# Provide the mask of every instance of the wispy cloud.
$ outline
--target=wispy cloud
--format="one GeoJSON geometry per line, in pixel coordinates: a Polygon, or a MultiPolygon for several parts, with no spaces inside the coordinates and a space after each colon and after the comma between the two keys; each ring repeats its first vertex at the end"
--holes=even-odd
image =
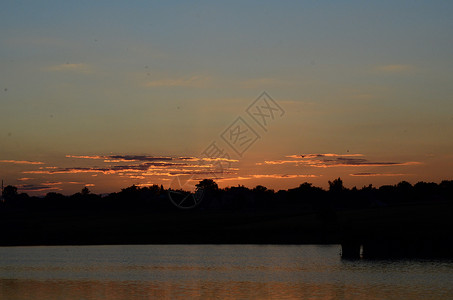
{"type": "Polygon", "coordinates": [[[52,182],[46,181],[48,182],[42,182],[41,185],[48,186],[58,186],[70,184],[71,185],[78,185],[91,186],[95,186],[94,184],[81,182],[72,181],[66,182],[62,182],[60,181],[56,182],[52,182]]]}
{"type": "Polygon", "coordinates": [[[8,163],[17,164],[34,165],[41,165],[45,163],[41,162],[28,161],[14,160],[0,160],[0,163],[8,163]]]}
{"type": "Polygon", "coordinates": [[[159,156],[159,157],[144,155],[109,155],[105,156],[101,155],[86,156],[82,155],[66,155],[67,158],[87,159],[98,160],[104,160],[104,162],[122,162],[145,161],[170,161],[174,159],[175,158],[169,157],[165,157],[159,156]]]}
{"type": "Polygon", "coordinates": [[[290,155],[286,156],[292,160],[281,160],[265,161],[262,163],[256,163],[259,165],[273,165],[292,164],[298,166],[304,166],[325,168],[330,167],[354,167],[377,166],[397,166],[418,165],[422,163],[418,162],[403,162],[383,161],[385,162],[377,161],[371,161],[363,157],[363,154],[337,154],[330,153],[326,154],[312,154],[290,155]]]}
{"type": "Polygon", "coordinates": [[[304,174],[255,174],[251,175],[243,176],[231,177],[227,177],[215,179],[218,181],[238,181],[242,180],[259,179],[265,178],[266,179],[283,179],[304,178],[314,178],[319,177],[322,175],[304,174]]]}
{"type": "Polygon", "coordinates": [[[201,158],[189,156],[161,156],[139,155],[66,155],[67,158],[86,160],[102,160],[103,166],[78,167],[57,167],[50,168],[42,167],[37,170],[30,170],[22,172],[25,174],[43,174],[47,175],[62,174],[80,174],[91,173],[93,176],[98,174],[109,175],[116,175],[132,179],[144,179],[151,176],[156,176],[165,178],[184,175],[214,175],[220,172],[216,168],[217,164],[222,163],[229,165],[222,170],[226,174],[234,174],[235,169],[231,167],[231,162],[236,162],[238,160],[222,158],[201,158]],[[127,162],[127,164],[113,164],[119,162],[127,162]]]}
{"type": "Polygon", "coordinates": [[[19,191],[35,192],[39,192],[57,190],[62,190],[60,187],[54,186],[45,185],[41,184],[42,185],[28,184],[24,184],[22,185],[18,185],[17,187],[19,191]]]}
{"type": "Polygon", "coordinates": [[[49,186],[54,186],[61,185],[64,183],[62,182],[46,182],[42,183],[42,185],[49,186]]]}
{"type": "Polygon", "coordinates": [[[146,179],[146,177],[141,175],[129,175],[128,178],[133,179],[146,179]]]}
{"type": "Polygon", "coordinates": [[[318,177],[321,175],[305,174],[260,174],[256,175],[252,175],[253,178],[265,178],[282,179],[301,178],[313,178],[318,177]]]}
{"type": "Polygon", "coordinates": [[[92,68],[90,65],[83,63],[64,63],[66,64],[61,64],[50,66],[44,69],[47,71],[62,72],[73,72],[84,73],[89,74],[87,73],[92,73],[92,68]]]}
{"type": "Polygon", "coordinates": [[[293,155],[289,155],[286,157],[293,158],[304,158],[308,159],[313,158],[334,157],[350,157],[365,156],[362,154],[341,154],[328,153],[324,154],[309,154],[293,155]]]}
{"type": "Polygon", "coordinates": [[[67,158],[87,159],[98,160],[104,160],[104,162],[132,162],[137,161],[144,162],[167,161],[173,161],[196,162],[213,162],[217,161],[228,162],[237,162],[239,161],[234,159],[220,158],[203,158],[187,156],[180,157],[162,156],[137,155],[94,155],[90,156],[78,155],[66,155],[67,158]]]}
{"type": "Polygon", "coordinates": [[[259,162],[255,164],[258,165],[274,165],[291,164],[296,164],[296,166],[299,162],[300,164],[300,160],[267,160],[269,161],[259,162]]]}
{"type": "Polygon", "coordinates": [[[175,165],[175,163],[145,163],[147,164],[131,165],[126,165],[106,167],[74,167],[66,168],[48,169],[44,169],[29,171],[24,171],[23,174],[66,174],[89,173],[93,173],[114,174],[124,172],[142,172],[146,171],[152,167],[150,166],[157,166],[166,167],[175,165]]]}
{"type": "Polygon", "coordinates": [[[57,181],[45,181],[47,182],[43,182],[35,184],[32,183],[28,184],[23,184],[17,185],[18,190],[28,192],[43,192],[60,191],[64,190],[62,186],[67,185],[84,185],[82,186],[92,187],[96,185],[92,183],[75,182],[71,181],[67,182],[57,181]]]}
{"type": "Polygon", "coordinates": [[[18,178],[17,181],[27,181],[32,180],[35,178],[21,177],[23,178],[18,178]]]}
{"type": "Polygon", "coordinates": [[[412,175],[410,174],[406,174],[398,173],[400,174],[392,173],[371,173],[364,172],[360,173],[353,173],[348,175],[352,176],[356,176],[361,177],[359,176],[366,177],[383,176],[387,176],[391,177],[396,176],[403,176],[412,175]]]}
{"type": "MultiPolygon", "coordinates": [[[[235,177],[230,177],[216,178],[215,182],[231,181],[235,181],[248,180],[252,179],[252,177],[244,176],[239,176],[235,177]]],[[[202,180],[204,178],[194,178],[194,181],[202,180]]]]}

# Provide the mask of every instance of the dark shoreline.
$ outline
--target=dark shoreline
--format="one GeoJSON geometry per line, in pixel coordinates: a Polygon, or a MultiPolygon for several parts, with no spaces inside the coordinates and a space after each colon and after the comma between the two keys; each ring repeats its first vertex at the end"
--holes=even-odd
{"type": "Polygon", "coordinates": [[[84,213],[80,212],[15,213],[1,214],[0,225],[3,231],[0,246],[62,246],[103,245],[190,244],[244,244],[267,245],[340,244],[353,250],[351,255],[344,258],[357,258],[361,246],[365,258],[453,258],[453,238],[451,234],[453,227],[453,205],[449,201],[432,204],[410,204],[391,207],[335,211],[326,216],[316,212],[266,211],[250,212],[218,211],[183,211],[153,212],[141,211],[84,213]]]}
{"type": "Polygon", "coordinates": [[[414,185],[404,181],[392,186],[382,186],[376,189],[372,185],[350,189],[345,188],[340,178],[330,182],[328,192],[305,182],[293,189],[274,191],[260,185],[252,189],[242,186],[220,189],[212,179],[204,179],[199,183],[195,194],[180,190],[165,189],[161,186],[140,187],[132,186],[104,196],[93,194],[86,187],[79,193],[69,196],[50,192],[44,197],[29,197],[26,193],[19,194],[14,186],[4,187],[0,204],[0,246],[63,245],[181,244],[295,244],[341,244],[343,257],[354,259],[361,257],[374,259],[387,258],[453,258],[453,181],[444,180],[440,184],[421,182],[414,185]]]}

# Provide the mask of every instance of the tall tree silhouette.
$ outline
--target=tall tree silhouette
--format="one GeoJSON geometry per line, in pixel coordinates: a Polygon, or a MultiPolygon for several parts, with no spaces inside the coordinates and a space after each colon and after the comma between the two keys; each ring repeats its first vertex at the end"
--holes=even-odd
{"type": "Polygon", "coordinates": [[[214,180],[210,179],[204,179],[197,184],[196,185],[197,190],[213,191],[217,191],[219,189],[217,184],[214,180]]]}
{"type": "Polygon", "coordinates": [[[9,185],[3,189],[3,196],[6,201],[13,199],[18,196],[17,187],[9,185]]]}
{"type": "Polygon", "coordinates": [[[346,189],[345,188],[343,185],[343,182],[340,177],[332,181],[328,181],[329,187],[329,191],[332,192],[340,192],[346,189]]]}

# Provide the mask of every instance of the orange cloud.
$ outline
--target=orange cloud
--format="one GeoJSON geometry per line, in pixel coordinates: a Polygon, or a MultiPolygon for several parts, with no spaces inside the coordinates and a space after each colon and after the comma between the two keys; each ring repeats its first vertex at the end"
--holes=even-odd
{"type": "Polygon", "coordinates": [[[27,181],[32,180],[35,178],[22,177],[24,178],[19,178],[16,180],[21,181],[27,181]]]}
{"type": "MultiPolygon", "coordinates": [[[[146,176],[163,176],[170,177],[184,175],[206,175],[220,173],[231,174],[235,170],[232,168],[225,168],[222,170],[217,170],[214,164],[208,163],[202,164],[203,159],[193,162],[185,157],[183,158],[183,162],[171,161],[179,158],[163,157],[133,156],[123,156],[123,158],[129,162],[133,162],[138,160],[145,161],[150,161],[141,164],[121,165],[117,165],[101,167],[76,167],[47,169],[43,168],[36,170],[24,171],[23,174],[49,174],[47,175],[58,174],[101,173],[107,175],[111,175],[115,174],[121,176],[138,179],[142,179],[146,176]]],[[[91,159],[104,159],[104,156],[76,156],[76,158],[91,159]]],[[[215,159],[207,159],[213,161],[218,161],[215,159]]],[[[71,155],[70,157],[75,157],[71,155]]]]}
{"type": "Polygon", "coordinates": [[[144,155],[107,155],[109,156],[97,155],[88,156],[84,155],[66,155],[67,158],[87,159],[100,160],[104,160],[104,162],[121,162],[144,161],[166,161],[173,160],[173,158],[171,157],[159,157],[144,155]]]}
{"type": "Polygon", "coordinates": [[[298,160],[276,160],[274,161],[265,161],[262,163],[256,163],[256,165],[266,165],[264,164],[273,165],[290,164],[297,164],[301,162],[298,160]]]}
{"type": "Polygon", "coordinates": [[[104,160],[104,162],[118,162],[149,161],[168,161],[175,160],[189,162],[187,161],[198,162],[239,162],[235,159],[223,158],[210,158],[202,157],[204,158],[186,156],[188,157],[180,157],[160,156],[138,155],[77,155],[66,155],[67,158],[87,159],[100,160],[104,160]]]}
{"type": "Polygon", "coordinates": [[[0,163],[4,163],[21,164],[34,165],[38,165],[45,164],[42,162],[25,161],[15,160],[0,160],[0,163]]]}
{"type": "Polygon", "coordinates": [[[71,155],[66,155],[67,158],[71,158],[86,159],[104,159],[105,156],[97,156],[99,155],[91,156],[87,156],[71,155]]]}
{"type": "Polygon", "coordinates": [[[259,175],[252,175],[253,178],[273,178],[277,179],[294,178],[312,178],[319,177],[319,175],[305,174],[307,175],[295,174],[263,174],[259,175]]]}
{"type": "Polygon", "coordinates": [[[44,183],[41,184],[47,186],[52,186],[59,185],[63,184],[63,182],[46,182],[44,183]]]}

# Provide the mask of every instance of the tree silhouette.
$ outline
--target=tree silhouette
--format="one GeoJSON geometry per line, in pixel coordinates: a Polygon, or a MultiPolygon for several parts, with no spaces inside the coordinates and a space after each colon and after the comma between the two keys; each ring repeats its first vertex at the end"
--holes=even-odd
{"type": "Polygon", "coordinates": [[[328,181],[329,187],[329,192],[340,192],[346,189],[345,188],[343,185],[343,182],[340,177],[332,181],[328,181]]]}
{"type": "Polygon", "coordinates": [[[261,185],[257,185],[253,190],[253,192],[259,193],[263,193],[268,190],[267,189],[266,187],[261,185]]]}
{"type": "Polygon", "coordinates": [[[5,200],[9,200],[14,198],[17,197],[18,193],[17,192],[17,187],[9,185],[3,189],[3,196],[5,200]]]}
{"type": "Polygon", "coordinates": [[[197,184],[196,185],[197,190],[213,191],[217,191],[219,189],[217,184],[214,180],[210,179],[204,179],[197,184]]]}
{"type": "Polygon", "coordinates": [[[81,190],[81,194],[84,196],[88,195],[89,193],[90,195],[90,190],[86,187],[85,187],[81,190]]]}

